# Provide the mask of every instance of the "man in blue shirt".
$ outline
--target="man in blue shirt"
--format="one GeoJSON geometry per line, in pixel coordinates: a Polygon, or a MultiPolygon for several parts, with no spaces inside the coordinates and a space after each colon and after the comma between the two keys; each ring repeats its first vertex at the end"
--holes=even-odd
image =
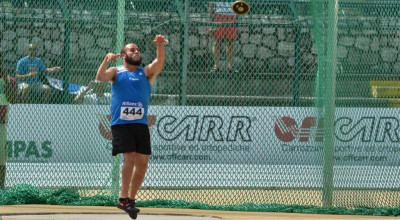
{"type": "Polygon", "coordinates": [[[34,43],[28,44],[28,56],[23,58],[18,61],[16,71],[16,79],[18,83],[18,89],[21,94],[21,98],[23,103],[29,103],[31,93],[42,94],[42,102],[47,103],[50,97],[51,93],[50,87],[48,85],[44,85],[40,80],[39,76],[42,74],[59,71],[61,67],[47,68],[40,59],[36,57],[37,53],[37,47],[34,43]]]}
{"type": "Polygon", "coordinates": [[[96,79],[104,82],[111,81],[111,124],[112,134],[113,156],[122,153],[124,158],[122,170],[122,180],[120,196],[117,207],[127,212],[131,218],[136,219],[136,216],[139,211],[135,206],[135,199],[138,191],[144,179],[151,151],[150,140],[150,134],[147,121],[147,116],[148,106],[150,98],[151,88],[157,75],[161,72],[165,61],[165,52],[164,43],[169,43],[162,35],[157,35],[153,41],[157,47],[156,50],[157,56],[155,60],[144,68],[140,67],[142,59],[138,46],[132,43],[125,45],[117,55],[111,53],[107,54],[97,71],[96,79]],[[117,67],[106,68],[112,59],[115,63],[118,57],[122,57],[124,65],[117,67]]]}

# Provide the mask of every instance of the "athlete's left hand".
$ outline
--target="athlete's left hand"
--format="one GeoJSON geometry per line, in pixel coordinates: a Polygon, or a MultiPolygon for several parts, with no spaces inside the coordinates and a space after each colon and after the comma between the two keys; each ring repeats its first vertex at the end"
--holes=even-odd
{"type": "Polygon", "coordinates": [[[156,45],[163,45],[165,43],[169,43],[169,41],[164,38],[164,35],[158,34],[153,41],[156,45]]]}

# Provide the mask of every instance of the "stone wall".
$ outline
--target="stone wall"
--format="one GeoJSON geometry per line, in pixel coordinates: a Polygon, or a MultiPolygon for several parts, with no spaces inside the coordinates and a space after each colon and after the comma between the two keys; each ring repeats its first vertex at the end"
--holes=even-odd
{"type": "MultiPolygon", "coordinates": [[[[60,11],[35,9],[31,11],[21,11],[17,13],[3,8],[0,16],[4,16],[0,21],[1,41],[1,46],[5,54],[5,60],[14,64],[27,53],[26,48],[29,42],[35,42],[39,47],[39,55],[48,66],[59,65],[62,60],[63,49],[66,32],[64,22],[60,11]]],[[[250,67],[257,67],[254,71],[266,71],[289,72],[295,63],[295,33],[291,26],[274,27],[289,21],[283,17],[277,17],[263,16],[253,20],[250,16],[238,21],[246,25],[238,28],[238,37],[235,41],[235,63],[241,68],[245,62],[250,67]]],[[[107,52],[115,52],[116,25],[110,12],[103,11],[98,14],[88,11],[72,11],[70,42],[70,54],[71,62],[78,65],[82,69],[91,67],[93,63],[98,63],[107,52]]],[[[159,15],[145,13],[138,15],[128,13],[125,31],[126,42],[133,41],[141,46],[145,63],[150,62],[154,57],[154,48],[151,44],[151,40],[158,31],[166,34],[171,43],[167,47],[167,63],[173,71],[180,65],[182,49],[181,42],[181,30],[179,25],[171,23],[159,26],[160,20],[171,20],[171,14],[159,15]],[[141,22],[140,26],[131,22],[133,18],[141,22]],[[157,24],[160,28],[154,28],[157,24]]],[[[212,64],[211,54],[212,40],[209,36],[210,27],[193,22],[189,24],[189,36],[187,40],[189,66],[205,70],[212,64]]],[[[316,52],[310,39],[310,28],[306,27],[301,29],[301,54],[302,62],[311,65],[315,64],[316,52]]],[[[197,14],[201,22],[207,22],[205,15],[197,14]]],[[[224,53],[222,53],[220,65],[224,65],[224,53]]],[[[309,25],[305,20],[304,25],[309,25]]]]}
{"type": "Polygon", "coordinates": [[[344,21],[340,22],[342,27],[338,33],[338,39],[337,56],[339,61],[346,65],[351,66],[347,69],[362,70],[366,73],[371,73],[371,71],[384,71],[381,73],[400,73],[400,58],[398,52],[400,44],[400,34],[398,30],[399,22],[397,18],[380,18],[377,25],[377,19],[373,17],[360,17],[356,20],[344,21]]]}
{"type": "MultiPolygon", "coordinates": [[[[238,19],[238,36],[235,42],[235,65],[239,68],[248,70],[252,72],[270,72],[293,73],[296,62],[295,52],[296,46],[296,34],[299,34],[300,44],[300,66],[302,72],[314,72],[317,64],[317,51],[312,35],[311,20],[304,17],[297,22],[299,33],[295,30],[291,18],[283,16],[268,16],[244,16],[238,19]]],[[[397,29],[399,23],[395,18],[382,20],[377,27],[375,18],[361,17],[357,19],[348,20],[342,17],[339,24],[337,55],[339,62],[346,66],[348,71],[353,71],[383,70],[387,72],[400,72],[400,60],[398,52],[400,44],[400,35],[397,29]]],[[[56,10],[43,10],[39,9],[16,12],[10,9],[2,8],[0,14],[1,47],[5,53],[5,60],[8,65],[14,66],[21,57],[26,55],[26,47],[29,42],[35,42],[39,47],[39,55],[48,66],[61,65],[66,29],[61,12],[56,10]]],[[[107,52],[118,52],[115,48],[116,27],[115,14],[105,11],[96,12],[75,10],[71,12],[70,58],[73,69],[86,69],[95,68],[107,52]]],[[[182,60],[181,29],[177,23],[169,22],[159,25],[163,21],[176,20],[176,16],[168,13],[161,14],[143,13],[139,14],[127,13],[125,36],[126,42],[135,42],[141,47],[145,63],[149,63],[154,57],[154,46],[151,41],[158,32],[166,34],[171,43],[167,47],[167,70],[178,71],[182,60]]],[[[189,70],[206,71],[212,66],[212,40],[209,36],[209,27],[199,22],[207,22],[206,14],[192,14],[193,19],[189,24],[189,36],[187,40],[189,70]]],[[[221,66],[226,65],[223,51],[221,58],[221,66]]]]}

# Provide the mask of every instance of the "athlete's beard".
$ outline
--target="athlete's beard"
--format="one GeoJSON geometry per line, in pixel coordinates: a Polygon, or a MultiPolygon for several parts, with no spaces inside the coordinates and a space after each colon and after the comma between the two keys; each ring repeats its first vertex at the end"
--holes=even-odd
{"type": "Polygon", "coordinates": [[[139,66],[142,62],[142,57],[141,57],[137,60],[134,59],[127,56],[125,58],[125,62],[131,65],[139,66]]]}

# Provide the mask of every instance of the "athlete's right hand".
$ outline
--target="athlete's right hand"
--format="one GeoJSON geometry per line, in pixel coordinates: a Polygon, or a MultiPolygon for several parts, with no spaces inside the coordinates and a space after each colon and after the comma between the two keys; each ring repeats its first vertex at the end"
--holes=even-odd
{"type": "Polygon", "coordinates": [[[117,58],[122,56],[120,55],[122,54],[118,54],[108,53],[105,58],[106,61],[109,62],[112,60],[112,61],[117,62],[117,58]]]}

